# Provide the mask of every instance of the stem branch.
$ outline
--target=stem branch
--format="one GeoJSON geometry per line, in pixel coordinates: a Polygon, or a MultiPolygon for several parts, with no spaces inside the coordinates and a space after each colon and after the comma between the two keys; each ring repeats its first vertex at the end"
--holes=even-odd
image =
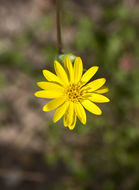
{"type": "Polygon", "coordinates": [[[56,18],[57,32],[57,43],[58,53],[61,54],[62,54],[62,45],[61,30],[61,19],[60,15],[61,17],[60,13],[61,7],[60,1],[62,0],[56,0],[56,18]]]}

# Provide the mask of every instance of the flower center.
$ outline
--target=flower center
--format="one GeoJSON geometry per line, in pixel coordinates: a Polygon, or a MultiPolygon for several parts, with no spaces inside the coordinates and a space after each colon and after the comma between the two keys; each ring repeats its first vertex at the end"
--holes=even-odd
{"type": "Polygon", "coordinates": [[[80,99],[82,95],[82,91],[79,84],[71,84],[67,87],[66,92],[66,94],[68,98],[68,100],[73,101],[71,102],[75,102],[79,100],[79,97],[80,99]]]}

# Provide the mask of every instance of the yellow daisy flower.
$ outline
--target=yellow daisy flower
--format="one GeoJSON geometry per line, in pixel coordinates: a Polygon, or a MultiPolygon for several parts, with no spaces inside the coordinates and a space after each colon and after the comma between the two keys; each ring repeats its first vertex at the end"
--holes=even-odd
{"type": "Polygon", "coordinates": [[[43,107],[43,111],[47,112],[56,109],[53,120],[55,123],[59,120],[64,116],[63,122],[65,127],[69,127],[70,131],[74,129],[76,122],[76,118],[78,117],[80,121],[84,124],[86,124],[86,114],[85,109],[92,113],[96,115],[101,115],[102,113],[99,107],[92,102],[100,103],[109,102],[109,99],[101,94],[108,92],[108,87],[101,87],[105,84],[106,80],[105,78],[100,78],[93,81],[89,82],[90,80],[95,74],[98,70],[98,66],[94,66],[89,69],[83,74],[83,66],[82,61],[80,57],[76,57],[73,66],[70,59],[67,56],[64,63],[64,69],[58,61],[55,61],[54,64],[56,75],[47,70],[43,70],[43,74],[45,78],[46,78],[48,82],[38,82],[37,84],[42,90],[35,93],[35,96],[42,98],[54,99],[49,102],[43,107]]]}

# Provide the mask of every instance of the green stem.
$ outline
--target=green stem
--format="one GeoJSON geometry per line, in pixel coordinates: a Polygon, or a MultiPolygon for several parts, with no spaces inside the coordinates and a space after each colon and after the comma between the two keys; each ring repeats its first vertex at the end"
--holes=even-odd
{"type": "Polygon", "coordinates": [[[61,19],[60,14],[61,8],[60,10],[61,6],[61,3],[60,5],[61,1],[62,0],[56,0],[56,18],[57,32],[57,43],[58,53],[61,54],[62,54],[62,45],[61,30],[61,19]]]}

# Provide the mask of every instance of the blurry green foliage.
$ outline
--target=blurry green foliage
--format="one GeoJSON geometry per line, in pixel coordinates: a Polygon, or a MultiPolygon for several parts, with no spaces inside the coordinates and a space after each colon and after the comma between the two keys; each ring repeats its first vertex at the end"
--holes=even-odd
{"type": "MultiPolygon", "coordinates": [[[[98,20],[92,19],[89,14],[81,12],[70,12],[70,6],[68,11],[64,10],[65,18],[63,18],[65,27],[73,27],[76,29],[75,40],[69,49],[71,49],[82,57],[86,68],[98,64],[100,68],[96,76],[99,77],[106,77],[110,91],[107,96],[111,99],[110,103],[106,105],[102,104],[103,115],[99,117],[87,113],[88,122],[84,127],[79,121],[73,133],[63,126],[62,120],[56,124],[49,122],[49,128],[46,129],[46,133],[50,135],[46,138],[46,143],[49,148],[46,152],[45,159],[46,163],[53,169],[62,162],[69,174],[63,180],[56,184],[52,184],[52,189],[57,190],[93,190],[139,190],[139,167],[138,163],[139,157],[139,120],[138,116],[139,110],[139,75],[137,63],[137,59],[139,54],[138,37],[138,27],[136,18],[137,10],[135,9],[134,13],[120,1],[109,1],[110,6],[103,6],[104,2],[99,1],[101,8],[101,15],[98,20]],[[78,16],[76,19],[74,15],[78,16]],[[126,57],[124,61],[123,57],[126,57]]],[[[26,73],[32,78],[37,81],[42,77],[40,70],[44,68],[53,69],[53,60],[57,57],[57,52],[55,44],[49,40],[44,43],[38,42],[37,33],[38,31],[38,36],[46,30],[50,35],[53,30],[52,15],[50,14],[47,18],[46,16],[39,26],[35,26],[25,33],[15,39],[15,48],[0,54],[0,64],[2,68],[7,67],[15,67],[26,73]],[[42,56],[47,65],[37,67],[28,61],[24,54],[24,50],[37,43],[42,56]]],[[[92,5],[92,1],[81,1],[81,4],[92,5]]],[[[3,76],[0,73],[0,86],[4,84],[3,76]]]]}
{"type": "MultiPolygon", "coordinates": [[[[100,106],[103,110],[103,116],[99,117],[94,116],[88,113],[88,121],[86,127],[77,122],[77,126],[69,138],[75,135],[78,140],[76,141],[73,137],[73,143],[66,144],[62,137],[64,135],[68,136],[69,130],[57,128],[53,126],[57,134],[60,129],[62,131],[59,137],[57,147],[59,150],[54,157],[57,157],[64,162],[70,172],[70,174],[75,182],[71,189],[77,189],[79,188],[87,190],[97,189],[112,190],[120,189],[123,190],[138,189],[139,171],[138,163],[139,153],[138,149],[139,143],[139,133],[138,126],[139,122],[137,114],[138,113],[139,93],[139,82],[138,73],[136,62],[138,55],[138,47],[137,43],[138,39],[137,31],[137,27],[134,16],[128,8],[122,4],[119,4],[113,8],[109,7],[103,8],[103,16],[100,23],[95,23],[89,16],[81,17],[79,21],[77,18],[76,24],[77,30],[76,39],[72,47],[78,50],[84,61],[84,63],[87,68],[93,65],[100,65],[100,70],[97,75],[99,77],[106,76],[110,90],[108,94],[111,100],[110,104],[100,106]],[[121,58],[126,55],[131,55],[132,60],[125,59],[127,66],[121,58]],[[129,186],[127,181],[129,177],[131,181],[129,186]]],[[[64,184],[60,189],[65,189],[64,184]]],[[[70,19],[69,26],[72,22],[71,17],[70,19]]],[[[67,186],[66,189],[70,189],[67,186]]]]}
{"type": "Polygon", "coordinates": [[[3,73],[1,71],[0,74],[0,89],[4,88],[6,84],[6,81],[3,73]]]}
{"type": "Polygon", "coordinates": [[[83,52],[84,50],[89,51],[91,51],[93,47],[94,48],[95,48],[97,44],[96,39],[93,32],[93,21],[88,18],[83,17],[83,18],[80,19],[79,23],[77,36],[75,44],[76,45],[75,47],[79,50],[77,51],[83,52]]]}

